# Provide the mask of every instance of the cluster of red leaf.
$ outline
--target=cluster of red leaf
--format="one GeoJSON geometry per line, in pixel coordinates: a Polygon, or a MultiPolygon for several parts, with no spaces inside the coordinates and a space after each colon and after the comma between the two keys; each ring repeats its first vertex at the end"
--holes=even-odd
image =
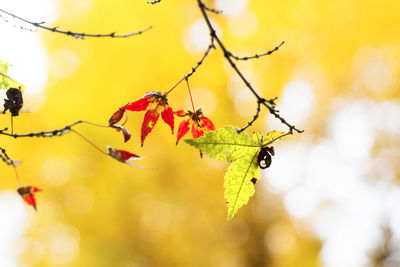
{"type": "Polygon", "coordinates": [[[168,105],[168,101],[167,96],[158,92],[154,92],[152,91],[145,94],[142,98],[123,107],[125,110],[134,111],[142,111],[147,110],[144,116],[141,131],[141,145],[143,146],[144,141],[147,136],[153,129],[159,118],[161,113],[162,120],[170,127],[173,135],[174,129],[174,117],[172,108],[168,105]]]}
{"type": "Polygon", "coordinates": [[[113,114],[109,121],[110,127],[115,127],[118,122],[123,118],[126,110],[133,111],[142,111],[147,110],[144,116],[141,129],[141,145],[142,147],[147,136],[153,129],[161,115],[162,120],[170,127],[173,135],[174,129],[174,114],[180,117],[188,117],[188,119],[182,121],[179,126],[178,131],[176,145],[179,141],[190,129],[190,123],[191,125],[192,138],[197,138],[203,135],[205,131],[210,131],[215,130],[215,127],[210,119],[204,116],[200,108],[196,112],[180,110],[173,112],[172,108],[168,104],[167,95],[160,92],[149,91],[142,98],[134,102],[128,104],[121,108],[113,114]]]}

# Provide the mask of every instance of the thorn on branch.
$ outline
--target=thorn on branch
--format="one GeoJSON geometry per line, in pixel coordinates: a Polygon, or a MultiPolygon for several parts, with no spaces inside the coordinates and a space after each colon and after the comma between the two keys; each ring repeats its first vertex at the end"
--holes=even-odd
{"type": "Polygon", "coordinates": [[[0,157],[6,164],[14,167],[18,166],[21,162],[22,161],[15,161],[8,156],[5,149],[1,147],[0,148],[0,157]]]}
{"type": "MultiPolygon", "coordinates": [[[[142,30],[136,32],[132,32],[124,34],[118,35],[113,32],[114,33],[106,34],[97,34],[85,33],[81,33],[70,31],[58,30],[58,26],[56,27],[49,27],[44,25],[43,26],[44,22],[39,23],[30,21],[16,15],[8,12],[4,10],[0,9],[0,12],[25,23],[27,23],[37,28],[40,28],[45,30],[62,34],[74,37],[74,38],[85,39],[85,37],[101,37],[120,38],[124,38],[132,36],[141,34],[146,31],[150,30],[153,26],[150,26],[142,30]]],[[[7,20],[5,19],[0,15],[6,22],[7,20]]]]}

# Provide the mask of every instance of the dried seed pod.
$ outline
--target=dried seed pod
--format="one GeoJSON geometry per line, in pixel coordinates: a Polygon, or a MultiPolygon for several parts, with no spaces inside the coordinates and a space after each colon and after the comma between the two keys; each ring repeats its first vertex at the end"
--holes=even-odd
{"type": "Polygon", "coordinates": [[[37,209],[36,204],[36,200],[34,196],[34,194],[42,190],[39,189],[39,188],[31,186],[27,186],[23,187],[20,187],[16,190],[27,204],[32,206],[35,210],[37,209]]]}
{"type": "Polygon", "coordinates": [[[23,101],[22,94],[21,90],[16,88],[9,88],[6,93],[7,99],[4,99],[4,108],[3,113],[4,113],[8,110],[10,110],[11,115],[14,116],[18,116],[21,109],[23,105],[23,101]]]}
{"type": "Polygon", "coordinates": [[[268,146],[261,148],[260,152],[259,152],[257,160],[258,164],[261,169],[265,169],[269,167],[271,164],[272,160],[271,155],[273,156],[274,155],[274,151],[273,147],[266,147],[268,146]]]}

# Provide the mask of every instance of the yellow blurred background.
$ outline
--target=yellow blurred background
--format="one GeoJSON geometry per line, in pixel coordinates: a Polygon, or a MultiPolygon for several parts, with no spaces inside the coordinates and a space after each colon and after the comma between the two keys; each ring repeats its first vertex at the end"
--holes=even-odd
{"type": "MultiPolygon", "coordinates": [[[[16,139],[0,136],[0,143],[12,158],[24,161],[18,169],[23,184],[36,186],[44,190],[37,194],[38,213],[23,203],[15,191],[17,186],[13,169],[1,163],[0,220],[0,266],[121,266],[125,267],[182,266],[248,267],[255,266],[400,266],[400,260],[400,188],[398,184],[399,169],[400,95],[399,84],[400,36],[399,1],[336,1],[294,0],[290,1],[217,0],[205,2],[210,6],[224,11],[221,15],[209,14],[226,47],[239,57],[271,50],[282,41],[286,42],[278,51],[268,57],[237,63],[254,86],[265,98],[277,97],[280,114],[306,132],[288,137],[275,145],[276,156],[256,187],[256,193],[231,221],[226,221],[226,210],[223,192],[223,176],[228,164],[207,158],[200,159],[198,151],[182,143],[176,146],[176,135],[172,136],[167,125],[160,120],[141,149],[140,130],[144,112],[129,112],[127,127],[133,137],[127,144],[115,130],[82,125],[75,128],[103,149],[108,145],[147,157],[136,164],[159,170],[142,170],[118,162],[98,152],[73,133],[61,137],[16,139]]],[[[24,113],[14,120],[15,132],[22,133],[58,129],[79,119],[104,124],[119,107],[140,98],[148,91],[167,91],[197,63],[208,44],[209,36],[195,0],[162,1],[154,6],[143,1],[106,1],[96,0],[40,1],[8,0],[1,8],[36,22],[44,21],[61,29],[91,33],[130,32],[154,26],[142,35],[124,39],[79,39],[40,30],[36,32],[23,31],[9,23],[1,22],[2,40],[0,58],[12,63],[10,75],[26,86],[24,113]]],[[[256,101],[224,60],[218,48],[209,55],[190,80],[195,106],[202,109],[218,128],[228,125],[243,126],[255,113],[256,101]]],[[[187,90],[183,82],[168,96],[172,109],[191,109],[187,90]]],[[[264,110],[262,115],[248,131],[286,130],[264,110]]],[[[1,128],[9,126],[9,114],[0,117],[1,128]]],[[[175,130],[181,120],[175,117],[175,130]]]]}

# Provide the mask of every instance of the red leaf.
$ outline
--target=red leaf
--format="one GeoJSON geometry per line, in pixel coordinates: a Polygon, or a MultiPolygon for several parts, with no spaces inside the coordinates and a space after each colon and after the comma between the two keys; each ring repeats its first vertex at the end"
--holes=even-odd
{"type": "Polygon", "coordinates": [[[188,132],[190,128],[189,126],[190,122],[189,124],[190,119],[186,120],[185,120],[181,122],[178,129],[177,138],[176,144],[178,144],[179,140],[188,132]]]}
{"type": "Polygon", "coordinates": [[[36,210],[36,200],[34,196],[34,193],[41,191],[39,188],[30,186],[25,186],[27,187],[19,187],[17,190],[17,191],[21,196],[26,203],[31,206],[36,210]]]}
{"type": "Polygon", "coordinates": [[[174,114],[171,107],[167,105],[165,107],[164,105],[164,110],[161,114],[163,121],[169,125],[171,129],[173,135],[174,129],[174,114]]]}
{"type": "Polygon", "coordinates": [[[183,117],[187,115],[187,113],[183,110],[180,110],[176,111],[173,113],[180,117],[183,117]]]}
{"type": "Polygon", "coordinates": [[[132,158],[135,158],[140,159],[141,157],[135,154],[128,151],[116,149],[114,149],[108,146],[109,154],[110,156],[119,161],[124,162],[132,158]]]}
{"type": "Polygon", "coordinates": [[[151,109],[146,112],[142,125],[141,132],[141,146],[143,146],[144,141],[148,134],[151,132],[155,125],[160,115],[158,111],[157,112],[157,108],[153,110],[151,110],[151,109]]]}
{"type": "Polygon", "coordinates": [[[136,111],[142,111],[147,109],[151,101],[151,95],[150,97],[147,93],[145,96],[137,101],[131,103],[123,107],[125,110],[136,111]]]}
{"type": "Polygon", "coordinates": [[[125,112],[125,109],[123,108],[119,108],[119,110],[114,113],[109,120],[109,126],[111,126],[119,122],[122,118],[125,112]]]}
{"type": "Polygon", "coordinates": [[[170,127],[173,134],[174,128],[174,113],[172,109],[168,104],[167,96],[162,94],[159,92],[151,92],[153,91],[147,93],[139,100],[125,106],[124,109],[134,111],[142,111],[147,109],[147,112],[145,114],[141,130],[141,145],[143,146],[144,141],[149,133],[151,132],[157,122],[161,112],[162,120],[170,127]]]}
{"type": "Polygon", "coordinates": [[[197,138],[203,135],[204,135],[204,131],[201,127],[201,126],[199,127],[197,123],[198,122],[196,122],[192,124],[192,134],[193,138],[197,138]]]}
{"type": "MultiPolygon", "coordinates": [[[[181,110],[175,112],[176,115],[182,117],[186,116],[190,116],[190,119],[181,122],[178,130],[177,143],[178,145],[179,140],[188,132],[190,127],[189,124],[192,123],[192,128],[191,130],[193,138],[197,138],[203,135],[205,131],[215,130],[215,127],[211,120],[204,116],[201,109],[199,109],[195,112],[193,112],[189,111],[185,112],[181,110]]],[[[200,152],[201,154],[201,149],[200,152]]]]}
{"type": "Polygon", "coordinates": [[[207,130],[208,131],[214,131],[215,129],[215,127],[211,120],[206,117],[202,115],[200,117],[201,122],[202,120],[201,126],[207,130]]]}
{"type": "Polygon", "coordinates": [[[130,162],[127,161],[130,160],[139,160],[143,158],[141,157],[128,151],[122,150],[114,149],[108,146],[109,154],[111,157],[117,160],[126,164],[140,168],[144,168],[144,167],[133,164],[130,162]]]}
{"type": "Polygon", "coordinates": [[[118,131],[122,131],[124,136],[124,142],[127,142],[129,139],[130,141],[131,135],[126,129],[126,128],[120,125],[112,125],[111,127],[115,128],[118,131]]]}

